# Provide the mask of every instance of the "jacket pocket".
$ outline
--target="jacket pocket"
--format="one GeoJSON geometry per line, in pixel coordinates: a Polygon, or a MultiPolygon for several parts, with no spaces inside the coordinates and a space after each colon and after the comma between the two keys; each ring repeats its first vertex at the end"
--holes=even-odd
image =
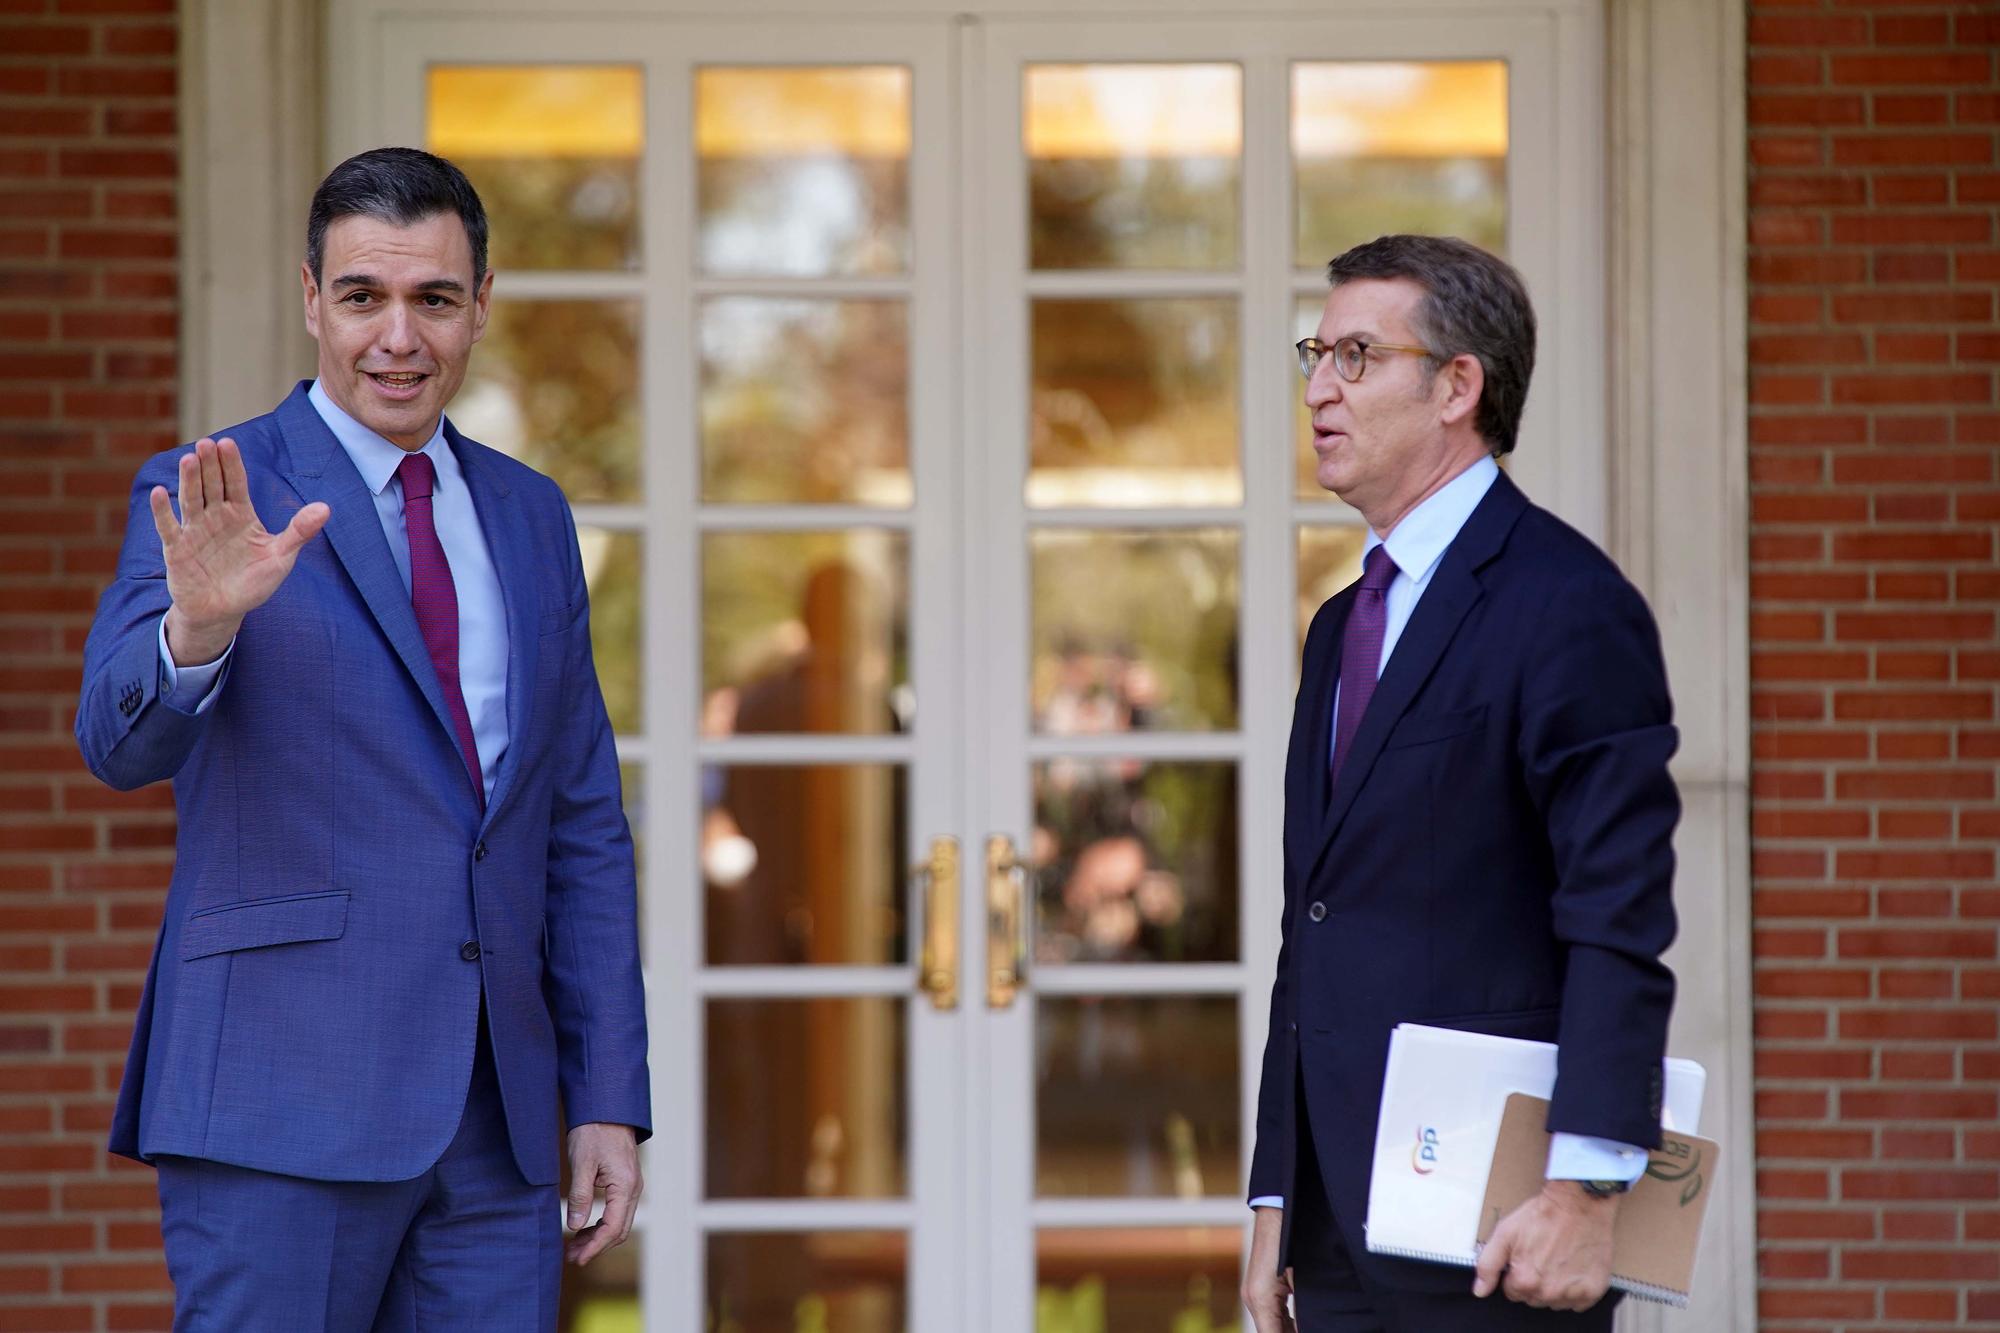
{"type": "Polygon", "coordinates": [[[1407,716],[1400,721],[1385,742],[1384,749],[1395,749],[1435,742],[1478,730],[1485,725],[1487,706],[1482,704],[1471,708],[1444,713],[1407,716]]]}
{"type": "Polygon", "coordinates": [[[224,952],[298,942],[334,939],[344,934],[350,898],[348,891],[327,891],[263,898],[225,904],[190,915],[182,928],[181,960],[185,961],[224,952]]]}

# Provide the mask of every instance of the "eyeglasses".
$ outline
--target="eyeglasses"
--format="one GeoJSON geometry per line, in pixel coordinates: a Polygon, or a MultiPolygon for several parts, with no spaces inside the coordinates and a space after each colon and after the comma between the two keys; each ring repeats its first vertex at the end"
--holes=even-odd
{"type": "Polygon", "coordinates": [[[1365,372],[1370,352],[1402,352],[1436,357],[1429,349],[1419,346],[1364,342],[1359,338],[1348,336],[1336,340],[1330,347],[1315,337],[1304,338],[1296,344],[1302,376],[1310,381],[1320,361],[1330,352],[1335,370],[1342,379],[1348,382],[1360,382],[1365,372]]]}

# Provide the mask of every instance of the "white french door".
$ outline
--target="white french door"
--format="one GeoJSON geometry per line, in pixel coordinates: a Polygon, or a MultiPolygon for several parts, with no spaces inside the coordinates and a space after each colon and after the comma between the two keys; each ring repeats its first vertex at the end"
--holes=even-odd
{"type": "Polygon", "coordinates": [[[592,581],[593,629],[639,840],[656,1127],[638,1238],[569,1284],[568,1329],[1209,1333],[1236,1326],[1246,1170],[1279,907],[1281,774],[1303,618],[1357,568],[1360,521],[1309,481],[1291,343],[1316,323],[1327,257],[1384,230],[1452,230],[1504,251],[1526,275],[1542,318],[1541,357],[1515,476],[1587,532],[1603,532],[1599,31],[1588,7],[1565,4],[1479,18],[841,17],[495,12],[465,0],[336,2],[330,32],[331,160],[379,142],[425,143],[466,166],[492,212],[495,318],[452,415],[461,428],[552,473],[574,503],[592,581]]]}

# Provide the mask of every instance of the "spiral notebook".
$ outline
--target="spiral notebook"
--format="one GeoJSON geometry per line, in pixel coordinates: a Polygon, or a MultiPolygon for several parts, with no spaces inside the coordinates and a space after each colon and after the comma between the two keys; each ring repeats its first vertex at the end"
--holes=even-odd
{"type": "MultiPolygon", "coordinates": [[[[1545,1099],[1552,1094],[1556,1073],[1556,1047],[1552,1044],[1404,1023],[1392,1033],[1372,1168],[1365,1241],[1370,1252],[1470,1267],[1477,1261],[1484,1201],[1510,1093],[1545,1099]]],[[[1664,1066],[1662,1128],[1686,1138],[1698,1131],[1706,1071],[1692,1060],[1668,1059],[1664,1066]]],[[[1531,1166],[1538,1181],[1546,1163],[1546,1137],[1531,1166]]],[[[1673,1303],[1684,1303],[1619,1284],[1621,1288],[1673,1303]]]]}

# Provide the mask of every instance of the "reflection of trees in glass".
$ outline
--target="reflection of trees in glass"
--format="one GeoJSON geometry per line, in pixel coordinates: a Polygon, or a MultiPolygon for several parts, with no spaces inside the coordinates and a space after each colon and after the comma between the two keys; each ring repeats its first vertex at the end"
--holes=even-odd
{"type": "Polygon", "coordinates": [[[704,732],[715,736],[755,726],[764,731],[819,730],[881,732],[896,728],[908,713],[908,564],[906,535],[883,530],[859,529],[844,532],[708,533],[702,542],[704,732]],[[741,712],[745,703],[754,703],[753,693],[772,702],[769,726],[741,712]],[[788,695],[799,705],[781,718],[776,705],[788,695]],[[783,690],[787,676],[798,676],[800,689],[783,690]]]}
{"type": "Polygon", "coordinates": [[[620,735],[637,735],[642,729],[641,699],[642,551],[640,536],[585,527],[578,530],[590,600],[591,636],[596,670],[613,729],[620,735]]]}
{"type": "Polygon", "coordinates": [[[886,1230],[806,1233],[709,1233],[706,1241],[705,1324],[706,1333],[796,1333],[800,1330],[824,1330],[828,1333],[902,1333],[908,1326],[906,1308],[908,1234],[886,1230]]]}
{"type": "Polygon", "coordinates": [[[1038,731],[1049,734],[1138,730],[1208,730],[1234,727],[1237,716],[1238,538],[1234,531],[1207,529],[1147,531],[1085,531],[1044,528],[1031,536],[1033,639],[1031,698],[1038,731]]]}
{"type": "Polygon", "coordinates": [[[1133,156],[1118,157],[1036,157],[1029,162],[1030,263],[1038,269],[1104,268],[1207,269],[1228,267],[1237,261],[1240,181],[1240,159],[1234,156],[1133,156]]]}
{"type": "Polygon", "coordinates": [[[1234,960],[1237,952],[1238,857],[1235,767],[1229,763],[1145,763],[1135,760],[1092,762],[1062,759],[1036,766],[1036,834],[1033,859],[1038,902],[1036,955],[1043,962],[1130,960],[1166,962],[1234,960]]]}
{"type": "Polygon", "coordinates": [[[907,158],[822,153],[810,155],[702,156],[697,165],[698,221],[697,252],[701,272],[717,275],[824,276],[895,273],[907,270],[910,250],[907,158]]]}
{"type": "Polygon", "coordinates": [[[637,157],[552,157],[484,158],[466,156],[455,159],[478,191],[489,218],[489,264],[494,268],[593,270],[638,268],[640,260],[637,157]]]}
{"type": "Polygon", "coordinates": [[[1312,618],[1323,603],[1360,577],[1362,552],[1366,537],[1365,527],[1357,526],[1301,525],[1297,531],[1296,631],[1301,649],[1312,618]]]}
{"type": "Polygon", "coordinates": [[[1217,1227],[1044,1229],[1036,1233],[1037,1280],[1035,1333],[1238,1333],[1242,1320],[1236,1300],[1241,1254],[1239,1229],[1217,1227]]]}
{"type": "Polygon", "coordinates": [[[1506,253],[1506,159],[1502,157],[1373,157],[1321,156],[1301,158],[1296,164],[1297,249],[1294,262],[1303,267],[1319,267],[1356,245],[1390,233],[1453,234],[1498,254],[1506,253]]]}
{"type": "Polygon", "coordinates": [[[1233,1190],[1238,1179],[1240,1130],[1237,1000],[1232,996],[1044,996],[1036,1003],[1036,1191],[1043,1196],[1203,1197],[1233,1190]]]}
{"type": "Polygon", "coordinates": [[[638,1245],[626,1245],[604,1252],[585,1269],[564,1264],[556,1325],[558,1333],[607,1333],[611,1330],[638,1329],[642,1326],[639,1295],[640,1257],[638,1245]]]}
{"type": "Polygon", "coordinates": [[[912,497],[908,463],[908,342],[906,308],[901,301],[865,300],[831,301],[733,297],[705,301],[700,314],[703,499],[712,502],[850,502],[907,505],[912,497]]]}
{"type": "Polygon", "coordinates": [[[1032,305],[1031,503],[1236,503],[1242,492],[1238,455],[1238,383],[1237,308],[1231,299],[1146,298],[1129,300],[1037,300],[1032,305]],[[1127,474],[1107,492],[1100,487],[1071,496],[1065,470],[1122,470],[1127,474]],[[1191,484],[1162,491],[1176,472],[1191,484]]]}
{"type": "Polygon", "coordinates": [[[467,381],[450,415],[465,432],[552,476],[574,502],[631,502],[641,499],[639,406],[638,303],[627,301],[541,300],[506,297],[503,277],[484,338],[473,356],[467,381]]]}

